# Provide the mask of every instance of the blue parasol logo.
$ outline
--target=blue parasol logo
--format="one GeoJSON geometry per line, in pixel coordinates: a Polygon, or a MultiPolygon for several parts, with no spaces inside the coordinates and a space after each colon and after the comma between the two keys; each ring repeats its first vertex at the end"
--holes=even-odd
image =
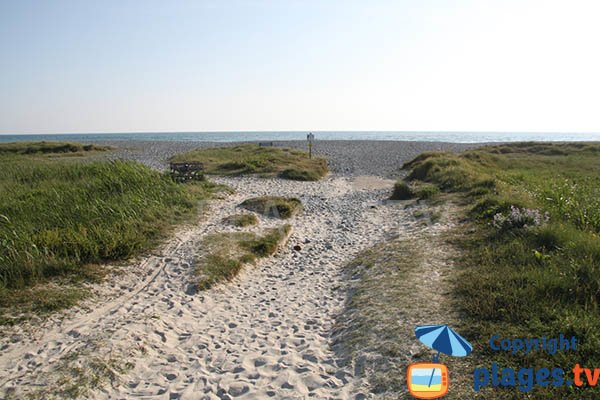
{"type": "Polygon", "coordinates": [[[451,356],[462,357],[469,355],[472,351],[472,345],[447,325],[428,325],[424,326],[417,326],[415,330],[416,337],[425,345],[438,352],[434,357],[434,362],[437,362],[441,353],[451,356]]]}
{"type": "Polygon", "coordinates": [[[447,325],[428,325],[424,326],[417,326],[415,330],[416,337],[424,344],[438,353],[433,356],[433,363],[416,363],[409,366],[407,372],[407,382],[410,393],[415,397],[421,399],[434,399],[445,396],[448,390],[449,381],[448,370],[446,366],[438,362],[441,353],[451,356],[458,357],[463,357],[469,355],[473,349],[471,344],[447,325]]]}

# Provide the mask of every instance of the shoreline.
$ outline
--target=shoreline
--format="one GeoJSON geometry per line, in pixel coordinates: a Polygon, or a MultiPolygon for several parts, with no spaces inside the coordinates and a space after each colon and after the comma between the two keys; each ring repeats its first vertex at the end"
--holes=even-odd
{"type": "Polygon", "coordinates": [[[577,141],[598,141],[600,133],[587,131],[579,132],[553,131],[549,132],[533,131],[442,131],[428,130],[424,131],[372,130],[351,131],[293,130],[284,131],[208,131],[196,132],[192,131],[176,132],[102,132],[34,133],[30,132],[24,133],[6,132],[0,134],[0,142],[25,140],[40,141],[94,141],[117,140],[164,141],[217,142],[221,143],[257,141],[289,141],[304,140],[309,132],[314,133],[317,140],[335,141],[340,140],[401,141],[475,144],[482,143],[498,143],[532,141],[570,142],[577,141]]]}

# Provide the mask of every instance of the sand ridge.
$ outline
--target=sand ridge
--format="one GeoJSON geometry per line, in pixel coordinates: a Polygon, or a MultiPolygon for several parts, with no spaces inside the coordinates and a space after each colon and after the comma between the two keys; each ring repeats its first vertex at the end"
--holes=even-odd
{"type": "Polygon", "coordinates": [[[237,398],[318,399],[366,398],[368,391],[362,380],[354,378],[352,366],[343,365],[330,348],[331,334],[336,315],[341,312],[345,297],[342,267],[359,252],[397,233],[403,222],[394,216],[399,204],[383,204],[389,194],[388,183],[373,177],[357,179],[333,176],[319,182],[296,182],[277,179],[238,178],[215,178],[237,190],[235,194],[213,203],[200,223],[180,230],[160,251],[137,262],[113,284],[96,290],[100,297],[96,302],[48,322],[37,331],[5,345],[0,352],[0,393],[18,398],[30,393],[35,397],[68,392],[69,386],[90,380],[80,379],[101,369],[108,378],[100,384],[93,384],[84,398],[221,399],[237,398]],[[262,217],[258,228],[236,228],[222,224],[223,218],[240,211],[235,207],[246,198],[260,195],[294,196],[302,200],[305,210],[290,221],[294,230],[288,242],[277,255],[248,268],[232,282],[196,294],[193,285],[194,255],[198,253],[205,235],[229,230],[254,229],[277,226],[281,221],[262,217]],[[111,288],[120,294],[103,305],[100,296],[111,288]]]}

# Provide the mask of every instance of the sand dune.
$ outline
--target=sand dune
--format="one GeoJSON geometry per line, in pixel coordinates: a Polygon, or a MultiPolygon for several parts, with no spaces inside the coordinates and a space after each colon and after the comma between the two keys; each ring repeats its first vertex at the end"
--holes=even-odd
{"type": "MultiPolygon", "coordinates": [[[[204,218],[197,224],[183,228],[158,252],[135,262],[96,290],[97,296],[82,307],[44,323],[41,328],[12,333],[18,336],[12,343],[5,343],[0,354],[0,385],[5,395],[68,393],[90,390],[84,398],[226,399],[231,398],[312,398],[327,399],[364,398],[367,392],[353,375],[352,366],[344,366],[330,348],[331,334],[336,315],[341,311],[345,297],[341,268],[360,251],[393,234],[403,222],[395,217],[397,205],[383,204],[392,182],[376,178],[331,177],[321,182],[298,182],[249,178],[221,178],[216,180],[236,188],[236,194],[210,204],[204,218]],[[245,198],[266,194],[300,197],[306,210],[292,219],[293,232],[288,242],[277,255],[248,268],[232,282],[195,294],[193,283],[194,256],[202,246],[202,238],[209,233],[241,229],[223,225],[222,219],[238,211],[235,207],[245,198]]],[[[274,219],[261,218],[260,229],[282,223],[274,219]]]]}

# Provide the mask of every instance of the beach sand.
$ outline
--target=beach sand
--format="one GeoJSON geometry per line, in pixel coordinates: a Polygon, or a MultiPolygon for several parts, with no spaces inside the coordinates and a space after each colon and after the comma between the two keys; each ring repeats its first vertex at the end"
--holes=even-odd
{"type": "MultiPolygon", "coordinates": [[[[172,238],[153,253],[120,266],[110,266],[112,273],[105,282],[91,286],[92,297],[79,306],[55,316],[4,329],[0,344],[0,392],[3,398],[31,396],[35,398],[68,397],[87,385],[89,389],[82,398],[114,399],[129,398],[174,399],[285,399],[354,399],[371,398],[366,382],[330,348],[336,318],[343,310],[348,284],[342,270],[358,253],[398,234],[406,234],[412,226],[403,203],[386,202],[394,181],[387,178],[398,174],[400,165],[423,151],[442,149],[459,150],[469,146],[434,143],[378,142],[320,142],[315,153],[327,155],[331,160],[332,174],[320,182],[300,182],[253,178],[213,178],[217,182],[232,186],[237,193],[203,205],[203,216],[176,231],[172,238]],[[260,230],[282,224],[278,220],[262,217],[258,227],[236,228],[222,224],[222,219],[239,211],[238,204],[246,198],[261,195],[293,196],[302,199],[304,210],[290,221],[294,232],[275,256],[248,267],[235,280],[201,292],[194,290],[194,257],[201,252],[203,239],[207,234],[235,230],[260,230]]],[[[170,142],[139,143],[127,142],[128,149],[115,153],[120,157],[136,159],[157,168],[163,167],[170,154],[196,147],[198,143],[170,142]]]]}

